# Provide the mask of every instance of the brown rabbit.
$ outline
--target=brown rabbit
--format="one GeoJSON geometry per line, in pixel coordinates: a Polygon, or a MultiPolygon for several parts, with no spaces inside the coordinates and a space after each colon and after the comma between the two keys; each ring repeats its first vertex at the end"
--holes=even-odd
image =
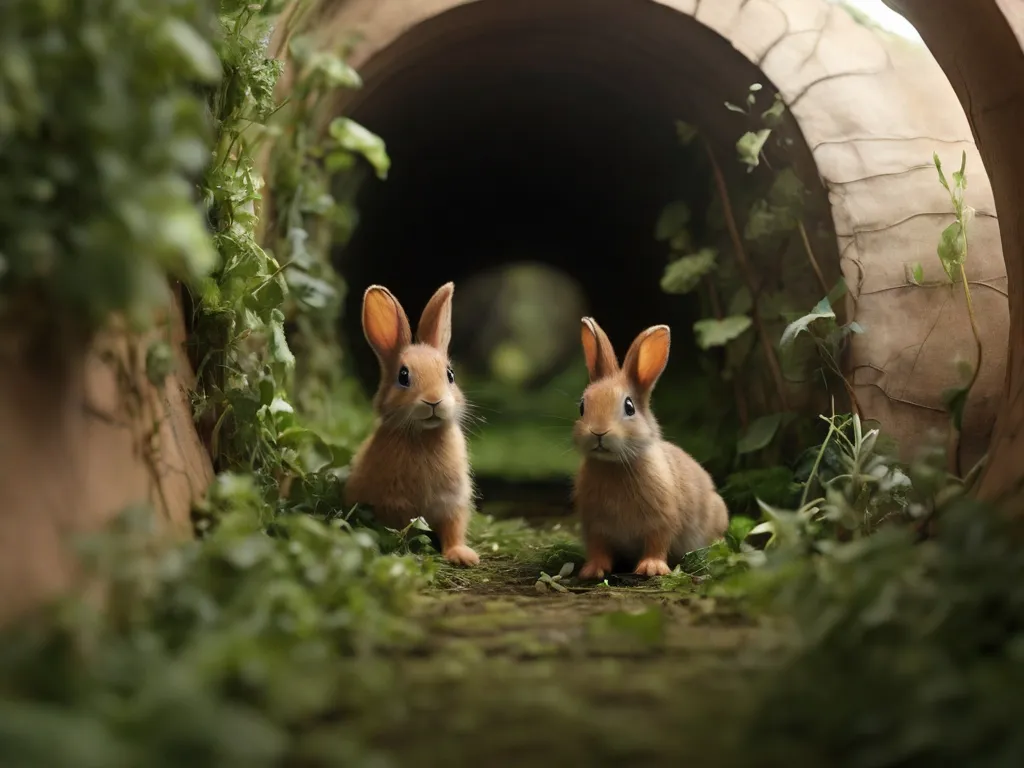
{"type": "Polygon", "coordinates": [[[394,295],[384,287],[372,285],[364,293],[362,320],[365,337],[380,361],[381,381],[373,403],[379,423],[355,455],[345,490],[346,503],[371,505],[378,520],[395,529],[405,528],[416,516],[422,516],[439,537],[443,556],[454,564],[468,566],[479,564],[479,555],[464,543],[470,514],[472,487],[467,448],[462,426],[466,402],[458,387],[447,355],[451,334],[451,306],[454,287],[451,281],[438,289],[424,308],[417,330],[417,343],[412,342],[409,319],[394,295]]]}
{"type": "Polygon", "coordinates": [[[670,345],[670,328],[665,325],[652,326],[639,334],[627,352],[621,370],[608,337],[591,317],[582,318],[582,341],[590,382],[579,403],[580,417],[573,429],[574,442],[583,459],[574,487],[574,504],[580,515],[586,549],[586,562],[578,574],[584,579],[603,578],[618,558],[638,563],[634,573],[648,577],[669,574],[668,560],[705,546],[724,535],[728,524],[728,511],[709,474],[686,452],[661,438],[661,432],[650,407],[651,392],[667,364],[670,345]]]}

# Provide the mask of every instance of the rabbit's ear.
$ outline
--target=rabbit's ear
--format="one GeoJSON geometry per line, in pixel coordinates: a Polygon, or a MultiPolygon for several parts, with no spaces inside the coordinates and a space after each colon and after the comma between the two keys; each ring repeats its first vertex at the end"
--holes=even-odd
{"type": "Polygon", "coordinates": [[[387,289],[382,286],[372,285],[364,293],[362,320],[365,337],[381,361],[385,363],[392,362],[411,342],[411,332],[407,315],[394,295],[387,289]]]}
{"type": "Polygon", "coordinates": [[[428,302],[422,313],[417,330],[418,341],[433,347],[443,354],[447,355],[452,333],[451,329],[452,319],[452,301],[454,290],[454,285],[451,281],[439,288],[428,302]]]}
{"type": "Polygon", "coordinates": [[[638,335],[627,352],[623,365],[623,370],[637,390],[637,395],[644,397],[648,396],[667,365],[670,347],[670,328],[666,325],[657,325],[647,329],[638,335]]]}
{"type": "Polygon", "coordinates": [[[610,341],[607,336],[593,318],[585,316],[582,320],[582,342],[587,368],[591,382],[616,374],[619,370],[618,361],[610,341]]]}

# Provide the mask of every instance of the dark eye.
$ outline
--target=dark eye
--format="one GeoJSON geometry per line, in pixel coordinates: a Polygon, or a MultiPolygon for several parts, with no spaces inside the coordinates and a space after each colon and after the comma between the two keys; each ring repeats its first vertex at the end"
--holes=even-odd
{"type": "Polygon", "coordinates": [[[447,370],[447,378],[449,383],[452,384],[455,382],[455,375],[452,369],[449,367],[447,370]]]}
{"type": "Polygon", "coordinates": [[[406,387],[410,386],[410,372],[407,366],[403,366],[399,369],[397,381],[399,386],[406,387]]]}
{"type": "Polygon", "coordinates": [[[581,399],[579,402],[579,411],[581,418],[584,414],[584,401],[581,399]]]}
{"type": "Polygon", "coordinates": [[[626,416],[633,416],[635,413],[635,407],[633,402],[630,397],[626,397],[624,403],[624,409],[626,416]]]}

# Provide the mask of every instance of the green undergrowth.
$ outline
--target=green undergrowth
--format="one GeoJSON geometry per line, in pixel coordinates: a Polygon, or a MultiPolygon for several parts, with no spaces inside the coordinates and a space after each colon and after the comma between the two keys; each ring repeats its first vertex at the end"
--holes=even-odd
{"type": "Polygon", "coordinates": [[[365,532],[345,532],[305,515],[280,516],[268,526],[260,518],[264,503],[258,489],[244,477],[221,475],[212,492],[210,505],[223,512],[207,537],[157,554],[152,549],[152,516],[146,509],[127,512],[109,533],[92,539],[84,552],[97,586],[107,608],[98,611],[87,590],[71,596],[36,623],[8,632],[0,646],[0,710],[0,763],[14,767],[178,765],[238,766],[273,765],[301,753],[309,765],[343,765],[353,755],[305,747],[304,728],[336,707],[336,688],[358,684],[341,669],[342,660],[364,657],[383,642],[405,637],[411,626],[403,616],[417,589],[430,574],[409,557],[381,557],[374,538],[365,532]]]}
{"type": "Polygon", "coordinates": [[[932,539],[920,544],[911,529],[890,527],[870,537],[845,544],[816,545],[809,556],[806,539],[794,538],[755,591],[772,609],[793,618],[801,633],[799,648],[758,690],[744,748],[752,748],[750,765],[777,765],[794,761],[841,766],[1016,765],[1024,758],[1024,743],[1018,725],[1018,689],[1024,677],[1024,595],[1020,586],[1024,569],[1020,524],[985,506],[962,498],[944,504],[932,539]]]}

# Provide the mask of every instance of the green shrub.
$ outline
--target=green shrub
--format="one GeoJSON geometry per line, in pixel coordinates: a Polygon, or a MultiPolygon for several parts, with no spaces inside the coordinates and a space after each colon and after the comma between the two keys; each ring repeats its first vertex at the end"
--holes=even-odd
{"type": "Polygon", "coordinates": [[[221,64],[211,43],[217,28],[213,6],[203,0],[92,0],[9,0],[0,9],[0,308],[8,311],[15,297],[42,302],[90,328],[101,324],[111,312],[127,311],[141,320],[168,295],[166,275],[193,282],[216,267],[216,255],[196,200],[195,180],[210,160],[211,125],[202,89],[221,80],[221,64]]]}

